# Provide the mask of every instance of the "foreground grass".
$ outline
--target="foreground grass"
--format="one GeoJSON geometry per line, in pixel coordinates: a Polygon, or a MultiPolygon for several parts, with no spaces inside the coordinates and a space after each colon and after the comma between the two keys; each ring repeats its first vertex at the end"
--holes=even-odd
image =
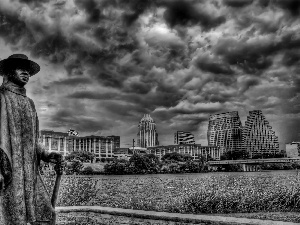
{"type": "MultiPolygon", "coordinates": [[[[158,176],[127,176],[111,177],[107,176],[97,177],[83,177],[65,176],[62,180],[58,206],[87,205],[94,205],[123,208],[160,211],[198,214],[205,213],[216,214],[239,213],[272,212],[296,212],[300,211],[300,176],[288,174],[247,176],[243,175],[235,176],[228,175],[216,176],[212,174],[202,177],[182,176],[166,178],[162,178],[158,176]]],[[[48,186],[51,186],[51,179],[47,179],[48,186]]]]}

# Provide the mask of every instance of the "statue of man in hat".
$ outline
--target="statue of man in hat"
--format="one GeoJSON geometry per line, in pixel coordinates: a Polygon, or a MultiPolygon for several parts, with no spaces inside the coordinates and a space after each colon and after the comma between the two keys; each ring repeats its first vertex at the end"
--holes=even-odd
{"type": "Polygon", "coordinates": [[[20,225],[55,224],[55,211],[51,204],[49,194],[46,189],[39,173],[39,164],[41,160],[46,162],[59,163],[62,156],[58,153],[45,151],[38,139],[39,133],[39,124],[34,102],[26,96],[26,90],[24,87],[28,82],[30,77],[38,73],[40,69],[38,64],[28,59],[27,55],[19,54],[14,54],[0,62],[0,73],[3,77],[3,83],[0,87],[0,225],[20,225]]]}

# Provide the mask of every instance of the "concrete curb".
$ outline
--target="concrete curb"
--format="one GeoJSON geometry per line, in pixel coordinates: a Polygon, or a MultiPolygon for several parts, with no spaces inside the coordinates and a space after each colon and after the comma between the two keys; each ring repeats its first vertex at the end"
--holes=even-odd
{"type": "Polygon", "coordinates": [[[103,214],[115,215],[120,216],[142,218],[144,219],[161,220],[189,223],[221,224],[224,225],[232,224],[232,225],[236,224],[253,225],[253,224],[260,225],[295,225],[300,223],[285,222],[281,221],[265,220],[255,219],[241,218],[229,217],[206,215],[183,214],[177,213],[172,213],[151,211],[137,210],[117,208],[106,207],[96,206],[69,206],[65,207],[56,207],[56,211],[61,214],[75,212],[84,212],[88,213],[89,212],[103,214]]]}

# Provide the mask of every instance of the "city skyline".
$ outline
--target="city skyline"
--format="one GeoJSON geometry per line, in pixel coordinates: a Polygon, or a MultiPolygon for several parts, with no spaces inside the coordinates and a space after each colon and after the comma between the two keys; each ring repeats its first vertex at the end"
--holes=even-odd
{"type": "MultiPolygon", "coordinates": [[[[263,114],[261,110],[254,110],[250,111],[244,124],[241,122],[238,111],[233,111],[216,114],[211,114],[209,117],[209,121],[207,131],[207,144],[203,144],[201,145],[218,146],[225,148],[221,152],[230,151],[233,149],[227,147],[225,143],[229,144],[236,151],[241,151],[245,149],[243,145],[245,141],[244,138],[247,137],[248,139],[248,133],[251,129],[249,125],[250,118],[257,114],[259,116],[263,118],[262,124],[258,123],[257,124],[261,129],[261,126],[265,126],[270,130],[270,134],[262,132],[263,135],[274,135],[276,141],[274,142],[278,143],[278,139],[268,122],[263,114]],[[224,136],[224,128],[231,131],[224,136]],[[222,132],[219,135],[218,132],[222,132]],[[245,132],[246,136],[243,136],[245,132]],[[221,138],[217,136],[221,136],[221,138]]],[[[171,140],[168,140],[167,144],[154,144],[159,143],[158,138],[158,133],[156,130],[156,124],[150,114],[144,114],[140,121],[138,125],[138,132],[137,137],[134,141],[137,147],[145,147],[143,148],[151,147],[168,145],[172,144],[171,140]],[[146,142],[151,142],[151,146],[147,146],[146,142]],[[145,136],[146,132],[150,132],[147,137],[145,136]]],[[[194,134],[188,131],[177,131],[174,135],[175,145],[182,144],[194,144],[198,145],[202,143],[195,143],[194,138],[194,134]],[[183,143],[187,141],[188,142],[193,141],[190,143],[183,143]]],[[[83,137],[85,136],[80,136],[78,131],[69,128],[69,131],[64,133],[70,136],[76,136],[83,137]]],[[[54,130],[45,129],[45,131],[52,131],[54,130]]],[[[112,134],[108,136],[113,136],[116,134],[112,134]]],[[[249,142],[250,144],[255,138],[249,142]]],[[[282,150],[286,150],[283,147],[282,150]]],[[[87,136],[92,136],[88,134],[87,136]]],[[[133,146],[133,142],[131,145],[133,146]]],[[[277,147],[277,151],[279,150],[277,147]]]]}
{"type": "Polygon", "coordinates": [[[41,65],[41,72],[32,77],[27,86],[27,94],[35,103],[40,122],[40,129],[48,129],[66,131],[70,128],[77,130],[82,135],[121,135],[121,146],[131,145],[136,136],[138,119],[149,113],[156,121],[160,144],[165,145],[172,143],[174,132],[182,129],[194,133],[196,143],[207,145],[206,135],[209,115],[238,110],[243,125],[250,110],[261,109],[278,137],[281,150],[286,143],[300,140],[300,113],[299,96],[300,88],[299,69],[300,54],[299,17],[300,1],[219,0],[205,1],[134,1],[60,0],[55,2],[46,0],[14,1],[5,0],[0,2],[0,58],[3,59],[14,53],[23,53],[41,65]]]}

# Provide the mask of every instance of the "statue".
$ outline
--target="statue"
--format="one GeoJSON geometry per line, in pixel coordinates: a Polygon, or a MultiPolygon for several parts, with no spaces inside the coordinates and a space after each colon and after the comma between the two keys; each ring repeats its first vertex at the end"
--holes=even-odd
{"type": "Polygon", "coordinates": [[[37,74],[40,69],[38,64],[28,59],[27,55],[19,54],[14,54],[0,62],[0,73],[3,77],[3,83],[0,87],[0,188],[0,225],[33,225],[46,224],[55,225],[55,215],[54,206],[50,203],[56,200],[51,200],[39,172],[39,165],[40,161],[51,162],[56,164],[56,168],[61,163],[62,157],[59,153],[45,151],[38,139],[39,133],[39,124],[34,102],[26,96],[26,90],[24,87],[29,80],[30,76],[37,74]]]}

